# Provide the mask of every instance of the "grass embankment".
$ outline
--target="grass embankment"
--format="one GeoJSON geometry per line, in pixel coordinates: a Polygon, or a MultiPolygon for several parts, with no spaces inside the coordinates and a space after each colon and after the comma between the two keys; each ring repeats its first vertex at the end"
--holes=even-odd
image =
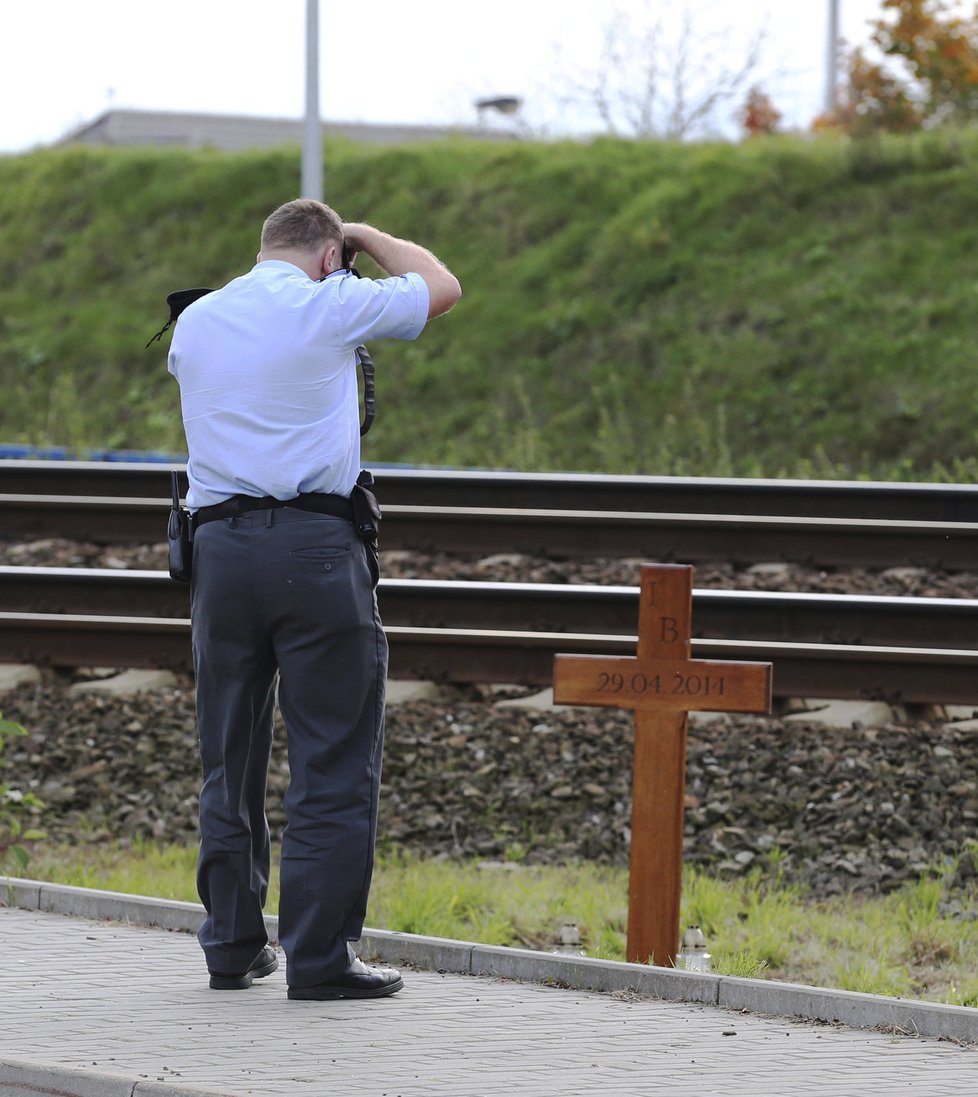
{"type": "MultiPolygon", "coordinates": [[[[415,343],[378,345],[379,415],[365,449],[365,460],[647,473],[977,479],[974,315],[978,301],[978,134],[922,136],[857,147],[837,140],[773,139],[737,145],[694,146],[603,140],[591,144],[465,143],[386,149],[336,144],[327,153],[327,196],[347,219],[365,219],[430,245],[458,274],[466,292],[460,307],[415,343]]],[[[75,148],[0,158],[0,377],[0,441],[182,450],[176,387],[165,371],[165,345],[142,346],[165,319],[164,295],[174,288],[220,284],[251,266],[263,216],[298,191],[298,150],[229,155],[208,151],[75,148]]]]}
{"type": "MultiPolygon", "coordinates": [[[[763,884],[754,876],[724,882],[690,867],[685,868],[682,921],[704,927],[716,972],[978,1006],[978,924],[968,914],[978,908],[978,894],[957,890],[951,898],[939,873],[883,898],[842,896],[821,901],[785,884],[763,884]]],[[[576,922],[588,956],[623,960],[627,911],[627,874],[625,869],[587,864],[545,867],[425,861],[388,852],[379,858],[368,917],[371,927],[502,945],[550,950],[556,947],[558,928],[565,919],[576,922]]],[[[195,902],[195,849],[138,842],[132,846],[36,847],[26,875],[60,883],[195,902]]],[[[273,874],[267,911],[277,912],[277,874],[273,874]]]]}

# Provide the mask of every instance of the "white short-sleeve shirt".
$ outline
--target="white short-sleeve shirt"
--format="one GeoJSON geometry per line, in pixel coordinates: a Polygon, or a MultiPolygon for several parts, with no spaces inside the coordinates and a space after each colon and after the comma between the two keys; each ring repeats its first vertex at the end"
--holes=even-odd
{"type": "Polygon", "coordinates": [[[168,369],[179,382],[188,453],[188,505],[192,511],[239,494],[290,499],[303,492],[350,494],[360,470],[360,449],[356,346],[378,338],[415,339],[424,328],[430,303],[426,283],[417,273],[371,281],[340,270],[318,283],[289,262],[268,259],[222,288],[195,301],[179,316],[168,357],[168,369]]]}

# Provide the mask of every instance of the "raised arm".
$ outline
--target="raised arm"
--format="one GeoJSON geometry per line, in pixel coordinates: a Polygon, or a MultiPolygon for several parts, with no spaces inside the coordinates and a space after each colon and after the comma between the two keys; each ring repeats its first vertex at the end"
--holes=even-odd
{"type": "Polygon", "coordinates": [[[400,275],[412,272],[417,273],[426,283],[429,293],[429,320],[451,310],[461,297],[461,288],[457,279],[429,250],[413,242],[401,239],[366,224],[349,223],[344,225],[345,241],[351,252],[365,252],[389,275],[400,275]]]}

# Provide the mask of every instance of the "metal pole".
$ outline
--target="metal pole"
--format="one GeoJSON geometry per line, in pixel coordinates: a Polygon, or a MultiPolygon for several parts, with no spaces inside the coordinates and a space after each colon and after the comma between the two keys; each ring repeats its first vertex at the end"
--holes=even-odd
{"type": "Polygon", "coordinates": [[[825,112],[832,115],[838,107],[839,18],[840,0],[829,0],[828,21],[828,32],[826,54],[825,112]]]}
{"type": "Polygon", "coordinates": [[[323,201],[323,161],[319,90],[319,55],[318,0],[306,0],[306,96],[302,166],[302,196],[323,201]]]}

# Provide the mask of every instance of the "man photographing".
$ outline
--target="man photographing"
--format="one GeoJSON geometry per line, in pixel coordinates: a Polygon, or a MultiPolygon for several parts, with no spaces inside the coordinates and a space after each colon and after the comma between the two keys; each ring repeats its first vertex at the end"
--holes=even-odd
{"type": "Polygon", "coordinates": [[[276,689],[287,735],[291,777],[285,800],[287,823],[282,840],[279,937],[287,957],[288,998],[321,1000],[387,996],[404,986],[398,971],[362,964],[350,945],[361,936],[372,872],[381,766],[387,647],[377,608],[373,554],[352,520],[360,463],[356,346],[380,338],[415,339],[429,320],[450,311],[462,295],[457,279],[427,249],[364,224],[344,224],[329,206],[302,198],[279,207],[265,220],[256,267],[183,310],[172,341],[167,367],[179,383],[189,458],[187,503],[194,516],[192,633],[202,765],[198,890],[207,914],[198,934],[214,989],[242,989],[278,968],[275,952],[268,944],[262,913],[269,880],[269,834],[264,808],[276,689]],[[344,246],[351,260],[362,250],[389,276],[360,280],[344,266],[344,246]]]}

